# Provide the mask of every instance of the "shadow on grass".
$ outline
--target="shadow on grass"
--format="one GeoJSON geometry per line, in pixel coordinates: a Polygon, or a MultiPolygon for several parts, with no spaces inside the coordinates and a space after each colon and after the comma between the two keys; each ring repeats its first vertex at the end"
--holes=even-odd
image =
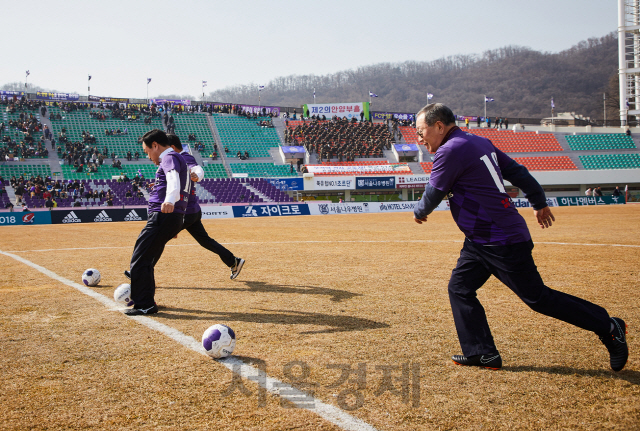
{"type": "Polygon", "coordinates": [[[633,370],[626,370],[624,369],[618,372],[615,372],[611,370],[601,369],[594,370],[573,368],[569,367],[547,367],[525,366],[505,366],[501,369],[507,372],[537,372],[560,375],[573,375],[593,377],[595,376],[612,378],[624,380],[635,385],[640,385],[640,372],[633,370]]]}
{"type": "Polygon", "coordinates": [[[257,309],[261,312],[244,313],[240,312],[216,311],[187,309],[163,306],[157,316],[168,319],[205,320],[236,321],[290,325],[310,325],[326,327],[326,329],[302,332],[302,334],[314,334],[344,332],[386,328],[390,327],[388,324],[358,317],[339,315],[334,315],[287,310],[273,310],[257,309]]]}
{"type": "Polygon", "coordinates": [[[343,290],[312,286],[286,285],[271,284],[260,281],[242,281],[233,284],[244,283],[244,286],[232,287],[163,287],[158,289],[174,289],[197,290],[226,291],[259,293],[281,293],[290,294],[313,295],[320,295],[329,296],[331,301],[338,302],[362,295],[358,293],[354,293],[343,290]]]}

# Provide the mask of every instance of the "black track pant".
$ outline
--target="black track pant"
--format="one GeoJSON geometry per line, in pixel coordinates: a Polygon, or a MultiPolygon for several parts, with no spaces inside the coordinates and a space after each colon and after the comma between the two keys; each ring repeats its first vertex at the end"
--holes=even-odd
{"type": "Polygon", "coordinates": [[[184,215],[179,213],[170,213],[150,212],[146,226],[142,230],[136,242],[130,263],[131,281],[131,298],[134,302],[136,308],[147,308],[154,305],[155,286],[154,271],[155,264],[161,255],[167,242],[180,232],[182,228],[184,215]]]}
{"type": "Polygon", "coordinates": [[[550,289],[543,282],[532,257],[533,242],[529,241],[513,245],[499,246],[483,246],[466,239],[456,267],[453,271],[448,287],[451,306],[460,343],[465,356],[494,353],[498,352],[489,328],[484,309],[477,298],[476,292],[492,274],[508,287],[533,310],[566,322],[597,334],[608,334],[610,329],[609,315],[604,308],[582,299],[568,294],[550,289]]]}
{"type": "Polygon", "coordinates": [[[221,259],[228,267],[232,267],[235,263],[235,258],[234,254],[210,237],[204,227],[201,221],[202,213],[200,210],[198,213],[190,214],[186,214],[183,229],[188,231],[191,235],[201,246],[218,255],[221,259]]]}

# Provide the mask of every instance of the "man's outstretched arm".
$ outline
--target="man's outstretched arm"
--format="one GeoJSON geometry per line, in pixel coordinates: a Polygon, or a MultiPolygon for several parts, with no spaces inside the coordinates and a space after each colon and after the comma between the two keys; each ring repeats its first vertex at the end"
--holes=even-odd
{"type": "Polygon", "coordinates": [[[429,184],[427,184],[424,194],[414,209],[414,219],[416,223],[421,224],[427,220],[427,216],[437,207],[447,194],[437,189],[429,184]]]}

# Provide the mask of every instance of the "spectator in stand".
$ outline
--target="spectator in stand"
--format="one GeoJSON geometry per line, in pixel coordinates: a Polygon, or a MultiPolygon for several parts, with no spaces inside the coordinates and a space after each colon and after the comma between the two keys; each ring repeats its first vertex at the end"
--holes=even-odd
{"type": "Polygon", "coordinates": [[[594,190],[593,195],[598,197],[603,196],[600,185],[599,187],[598,185],[594,190]]]}
{"type": "Polygon", "coordinates": [[[585,195],[589,197],[594,195],[593,194],[593,193],[591,188],[589,188],[585,191],[585,195]]]}

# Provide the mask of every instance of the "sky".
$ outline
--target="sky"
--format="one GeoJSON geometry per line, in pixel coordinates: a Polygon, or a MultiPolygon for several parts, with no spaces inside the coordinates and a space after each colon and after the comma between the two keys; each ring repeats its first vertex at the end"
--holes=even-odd
{"type": "Polygon", "coordinates": [[[71,0],[0,0],[3,38],[0,65],[0,85],[25,81],[26,70],[30,71],[27,82],[47,89],[88,95],[88,75],[92,76],[90,94],[107,97],[145,98],[168,94],[189,95],[196,100],[202,97],[202,81],[207,81],[205,93],[230,86],[247,84],[264,85],[275,77],[291,75],[321,75],[382,62],[429,61],[455,54],[475,54],[509,45],[525,46],[542,52],[560,52],[590,37],[601,37],[617,29],[617,2],[598,0],[541,0],[530,2],[498,0],[418,1],[344,0],[302,1],[261,0],[224,1],[212,0],[113,0],[103,1],[71,0]]]}

